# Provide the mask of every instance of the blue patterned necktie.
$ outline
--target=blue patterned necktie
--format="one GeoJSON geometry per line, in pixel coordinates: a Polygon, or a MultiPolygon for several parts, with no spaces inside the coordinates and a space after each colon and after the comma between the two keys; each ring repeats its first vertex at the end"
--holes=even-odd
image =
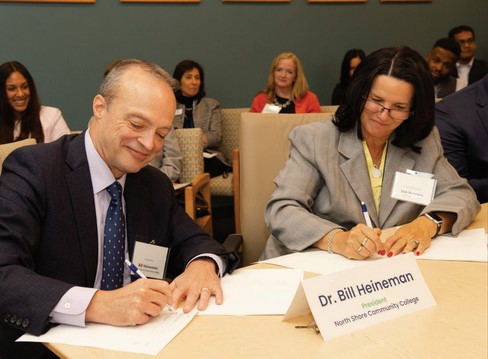
{"type": "Polygon", "coordinates": [[[111,290],[123,287],[125,250],[125,221],[122,206],[122,188],[119,182],[115,181],[113,184],[106,188],[111,197],[111,201],[109,205],[105,221],[103,255],[103,269],[101,287],[102,290],[111,290]]]}

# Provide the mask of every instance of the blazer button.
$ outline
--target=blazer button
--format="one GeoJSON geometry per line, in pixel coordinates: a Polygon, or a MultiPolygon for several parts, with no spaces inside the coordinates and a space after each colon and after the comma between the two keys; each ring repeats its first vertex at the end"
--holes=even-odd
{"type": "Polygon", "coordinates": [[[24,319],[22,323],[22,327],[25,328],[27,328],[28,327],[30,323],[29,319],[24,319]]]}
{"type": "Polygon", "coordinates": [[[19,317],[16,322],[17,327],[18,326],[21,326],[23,319],[20,317],[19,317]]]}
{"type": "Polygon", "coordinates": [[[8,313],[4,315],[3,319],[4,323],[9,323],[10,319],[10,313],[9,315],[8,313]]]}
{"type": "Polygon", "coordinates": [[[17,317],[14,313],[14,315],[12,315],[10,319],[10,323],[13,324],[17,321],[17,317]]]}

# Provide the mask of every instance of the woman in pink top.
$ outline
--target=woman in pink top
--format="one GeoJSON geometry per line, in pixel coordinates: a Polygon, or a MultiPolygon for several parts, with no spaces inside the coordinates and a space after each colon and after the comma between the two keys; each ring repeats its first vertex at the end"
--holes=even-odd
{"type": "Polygon", "coordinates": [[[10,61],[0,65],[0,144],[13,142],[28,138],[32,138],[36,139],[37,143],[46,143],[51,142],[66,134],[71,133],[59,109],[52,107],[41,105],[34,81],[28,70],[20,63],[16,61],[10,61]]]}
{"type": "Polygon", "coordinates": [[[250,111],[252,112],[275,113],[314,113],[321,112],[320,105],[317,97],[313,92],[309,91],[308,83],[305,77],[301,63],[297,56],[290,52],[284,52],[279,55],[273,60],[268,77],[267,86],[257,94],[253,100],[250,111]]]}

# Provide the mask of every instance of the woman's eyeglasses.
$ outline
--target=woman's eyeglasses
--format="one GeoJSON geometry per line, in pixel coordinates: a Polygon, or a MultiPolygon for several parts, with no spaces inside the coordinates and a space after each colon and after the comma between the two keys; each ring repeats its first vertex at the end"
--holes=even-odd
{"type": "Polygon", "coordinates": [[[369,97],[365,99],[364,109],[371,113],[382,113],[383,111],[387,111],[389,115],[392,119],[399,120],[405,120],[415,113],[408,110],[397,109],[393,108],[387,108],[378,102],[369,97]]]}

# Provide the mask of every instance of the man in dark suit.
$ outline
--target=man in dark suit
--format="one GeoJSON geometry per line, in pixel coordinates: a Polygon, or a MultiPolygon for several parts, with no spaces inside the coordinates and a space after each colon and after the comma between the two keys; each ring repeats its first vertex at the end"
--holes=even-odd
{"type": "Polygon", "coordinates": [[[457,75],[456,70],[456,63],[461,51],[458,43],[451,39],[447,38],[443,38],[436,41],[433,47],[427,57],[427,61],[434,85],[435,95],[436,98],[443,98],[452,93],[455,92],[457,75]]]}
{"type": "Polygon", "coordinates": [[[456,91],[461,89],[483,78],[488,72],[488,62],[486,61],[474,58],[477,47],[474,29],[466,25],[461,25],[450,30],[448,36],[460,44],[461,49],[461,53],[457,63],[458,77],[456,87],[456,91]]]}
{"type": "Polygon", "coordinates": [[[482,203],[488,202],[488,81],[488,74],[483,79],[468,87],[459,91],[436,104],[436,114],[435,119],[441,138],[442,143],[447,159],[456,169],[461,177],[465,177],[476,193],[478,201],[482,203]]]}
{"type": "MultiPolygon", "coordinates": [[[[43,358],[52,356],[42,345],[13,343],[25,331],[39,336],[55,323],[84,326],[87,321],[123,326],[144,324],[159,314],[167,304],[176,306],[186,297],[184,311],[189,312],[196,305],[200,311],[205,309],[211,295],[221,304],[223,297],[219,277],[235,268],[238,258],[202,231],[176,202],[171,181],[157,169],[147,165],[161,149],[170,129],[175,110],[175,103],[170,76],[159,67],[139,60],[126,60],[120,62],[106,77],[93,101],[93,114],[88,130],[79,135],[68,135],[52,143],[26,147],[13,152],[5,161],[0,182],[0,339],[0,358],[43,358]],[[125,240],[119,241],[122,260],[133,259],[135,246],[153,246],[150,255],[162,247],[170,248],[166,277],[175,279],[170,283],[157,279],[142,279],[131,282],[130,269],[121,267],[122,278],[118,289],[102,290],[106,273],[104,227],[112,220],[104,217],[112,210],[111,194],[105,190],[110,185],[120,186],[124,197],[119,200],[124,217],[119,217],[125,228],[125,240]]],[[[161,256],[158,261],[164,262],[165,257],[161,256]]]]}

